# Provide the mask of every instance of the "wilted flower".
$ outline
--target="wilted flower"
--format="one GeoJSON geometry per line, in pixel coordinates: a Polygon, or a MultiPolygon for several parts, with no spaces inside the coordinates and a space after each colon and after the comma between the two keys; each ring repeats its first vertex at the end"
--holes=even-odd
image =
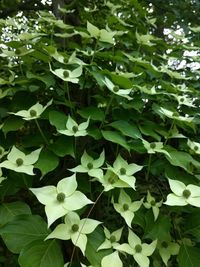
{"type": "Polygon", "coordinates": [[[25,173],[30,175],[34,175],[33,170],[34,166],[33,164],[37,162],[40,153],[42,148],[40,148],[34,151],[27,155],[23,153],[23,152],[19,150],[14,146],[13,146],[10,152],[7,156],[7,160],[6,160],[1,163],[0,162],[0,167],[12,170],[16,172],[25,173]]]}
{"type": "Polygon", "coordinates": [[[81,219],[80,218],[77,213],[73,212],[69,212],[65,217],[64,222],[66,223],[59,224],[53,231],[46,239],[55,238],[63,240],[67,240],[71,239],[73,244],[81,249],[82,253],[85,254],[85,251],[87,243],[87,234],[88,234],[92,233],[95,229],[101,222],[89,218],[81,219]]]}
{"type": "Polygon", "coordinates": [[[49,226],[56,220],[61,217],[65,215],[70,211],[72,211],[80,209],[86,205],[92,203],[82,192],[78,191],[76,191],[77,185],[75,174],[70,177],[64,178],[58,182],[57,187],[55,186],[51,186],[51,185],[39,188],[29,188],[32,192],[43,205],[45,205],[45,211],[47,216],[48,222],[48,226],[49,226]]]}

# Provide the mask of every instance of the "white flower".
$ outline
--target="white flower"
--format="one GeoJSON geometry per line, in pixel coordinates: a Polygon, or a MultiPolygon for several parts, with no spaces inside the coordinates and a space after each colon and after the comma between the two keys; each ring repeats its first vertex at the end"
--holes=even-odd
{"type": "Polygon", "coordinates": [[[165,150],[163,148],[163,143],[161,142],[153,142],[149,143],[149,142],[143,139],[142,142],[144,146],[149,154],[153,154],[157,152],[158,153],[163,153],[170,157],[169,153],[165,150]]]}
{"type": "Polygon", "coordinates": [[[113,203],[113,205],[115,209],[125,220],[127,225],[131,228],[131,223],[134,217],[134,212],[136,212],[141,207],[143,200],[142,198],[140,201],[134,201],[133,203],[129,195],[124,192],[126,191],[122,190],[121,189],[118,201],[118,203],[113,203]]]}
{"type": "Polygon", "coordinates": [[[151,244],[142,243],[139,237],[135,234],[129,229],[128,242],[128,244],[126,243],[119,245],[121,246],[116,247],[116,249],[120,251],[125,252],[133,256],[135,260],[138,264],[141,267],[149,267],[150,262],[148,256],[152,255],[156,247],[157,241],[158,240],[154,240],[151,244]]]}
{"type": "Polygon", "coordinates": [[[119,86],[114,85],[106,76],[104,81],[103,79],[103,82],[111,92],[115,94],[128,99],[129,100],[133,99],[128,95],[131,93],[132,89],[120,89],[119,86]]]}
{"type": "Polygon", "coordinates": [[[187,144],[190,148],[191,149],[197,154],[200,154],[200,143],[192,141],[188,139],[187,144]]]}
{"type": "Polygon", "coordinates": [[[108,31],[104,29],[99,30],[98,28],[89,22],[87,20],[87,29],[90,34],[91,37],[93,37],[98,40],[104,42],[108,43],[113,44],[114,42],[113,38],[115,34],[115,32],[109,31],[108,31]]]}
{"type": "Polygon", "coordinates": [[[25,155],[22,151],[18,150],[14,145],[7,157],[7,160],[6,160],[1,163],[0,162],[0,167],[12,170],[16,172],[29,174],[30,175],[34,175],[33,171],[34,165],[33,165],[38,159],[42,148],[40,148],[34,151],[27,155],[25,155]]]}
{"type": "Polygon", "coordinates": [[[77,167],[70,169],[69,170],[73,172],[88,173],[89,176],[94,177],[101,177],[103,176],[103,172],[100,168],[103,164],[105,160],[105,155],[104,151],[100,154],[99,158],[95,160],[90,156],[88,155],[86,151],[85,150],[81,158],[81,165],[78,165],[77,167]]]}
{"type": "Polygon", "coordinates": [[[52,70],[51,65],[50,67],[50,71],[58,77],[64,81],[66,81],[74,83],[78,83],[79,81],[78,77],[80,77],[82,73],[82,66],[80,66],[72,71],[71,71],[67,69],[58,69],[52,70]]]}
{"type": "Polygon", "coordinates": [[[22,117],[25,120],[31,120],[39,118],[40,116],[44,111],[47,107],[51,105],[53,100],[51,100],[44,106],[43,106],[38,102],[27,110],[23,110],[16,112],[18,113],[8,112],[11,114],[22,117]]]}
{"type": "Polygon", "coordinates": [[[180,246],[176,243],[169,241],[159,241],[158,244],[158,250],[161,257],[166,266],[167,266],[167,263],[171,256],[172,255],[176,255],[180,252],[179,251],[180,246]]]}
{"type": "Polygon", "coordinates": [[[78,191],[76,191],[77,185],[75,174],[70,177],[64,178],[58,182],[57,187],[51,185],[39,188],[29,188],[32,192],[43,205],[45,205],[45,212],[47,216],[48,222],[48,227],[56,220],[61,217],[65,215],[70,211],[72,211],[80,209],[86,205],[89,204],[94,203],[88,199],[82,192],[78,191]]]}
{"type": "Polygon", "coordinates": [[[86,130],[88,128],[89,122],[89,117],[87,121],[82,123],[78,125],[70,116],[71,115],[68,115],[68,119],[66,125],[66,129],[60,130],[58,130],[59,133],[69,136],[86,136],[88,134],[86,130]]]}
{"type": "Polygon", "coordinates": [[[87,243],[87,234],[88,234],[92,233],[95,229],[101,222],[92,219],[86,218],[81,220],[77,213],[73,212],[69,212],[65,217],[64,222],[66,223],[60,224],[53,230],[53,232],[45,239],[55,238],[63,240],[67,240],[71,239],[73,244],[81,249],[82,253],[85,254],[85,251],[87,243]]]}
{"type": "Polygon", "coordinates": [[[123,227],[115,231],[114,230],[111,234],[110,232],[105,226],[104,228],[104,233],[106,238],[102,244],[98,247],[97,251],[100,250],[105,249],[114,248],[120,244],[118,243],[116,243],[120,240],[122,233],[123,227]]]}
{"type": "Polygon", "coordinates": [[[160,202],[156,202],[154,196],[153,198],[148,190],[147,197],[147,202],[146,202],[142,204],[146,207],[144,208],[150,209],[151,207],[154,215],[154,220],[157,220],[159,213],[159,207],[163,206],[162,205],[162,201],[163,203],[162,199],[160,202]]]}
{"type": "Polygon", "coordinates": [[[119,155],[118,155],[114,163],[113,162],[113,167],[109,166],[108,167],[107,169],[110,170],[118,176],[120,180],[121,180],[126,183],[135,190],[135,184],[136,178],[132,175],[139,171],[144,167],[142,166],[140,166],[134,163],[129,164],[119,155]]]}
{"type": "Polygon", "coordinates": [[[187,186],[183,183],[177,180],[168,179],[169,181],[170,187],[173,193],[170,193],[167,197],[167,199],[165,203],[164,204],[171,206],[184,206],[189,204],[194,206],[196,207],[200,207],[200,187],[192,184],[187,185],[187,186]]]}

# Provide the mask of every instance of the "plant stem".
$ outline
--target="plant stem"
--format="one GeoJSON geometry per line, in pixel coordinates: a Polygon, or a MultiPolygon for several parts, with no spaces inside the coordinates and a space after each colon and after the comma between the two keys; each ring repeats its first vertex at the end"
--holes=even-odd
{"type": "Polygon", "coordinates": [[[35,122],[40,133],[43,139],[48,146],[49,144],[49,143],[42,130],[36,118],[35,121],[35,122]]]}
{"type": "Polygon", "coordinates": [[[83,228],[86,222],[95,206],[100,198],[104,191],[104,189],[98,196],[96,200],[91,208],[88,213],[85,221],[81,228],[78,236],[74,245],[74,246],[71,257],[69,267],[73,266],[72,265],[72,260],[73,260],[76,249],[76,244],[78,240],[81,233],[81,231],[83,228]]]}
{"type": "Polygon", "coordinates": [[[99,128],[100,130],[103,126],[106,118],[106,116],[112,103],[114,96],[114,94],[113,94],[110,99],[107,105],[104,116],[104,119],[103,119],[101,124],[99,128]]]}
{"type": "Polygon", "coordinates": [[[168,133],[168,134],[164,143],[164,145],[166,145],[168,141],[169,137],[174,126],[174,122],[175,124],[174,120],[173,120],[169,130],[168,133]]]}
{"type": "Polygon", "coordinates": [[[148,181],[149,177],[150,170],[152,157],[152,153],[151,155],[150,153],[148,163],[147,171],[146,175],[145,180],[148,181]]]}
{"type": "Polygon", "coordinates": [[[65,92],[66,90],[68,100],[70,104],[70,112],[73,117],[73,110],[71,101],[69,89],[68,82],[65,82],[64,84],[65,92]]]}

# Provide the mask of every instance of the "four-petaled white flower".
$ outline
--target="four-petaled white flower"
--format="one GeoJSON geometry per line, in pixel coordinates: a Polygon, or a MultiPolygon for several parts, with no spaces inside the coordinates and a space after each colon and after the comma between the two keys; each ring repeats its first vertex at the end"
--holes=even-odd
{"type": "Polygon", "coordinates": [[[159,213],[159,207],[163,206],[162,205],[162,201],[163,203],[162,199],[160,202],[156,202],[154,196],[153,198],[148,190],[147,197],[147,202],[146,202],[142,204],[146,207],[144,208],[150,209],[151,207],[153,212],[154,218],[155,222],[156,221],[158,217],[159,213]]]}
{"type": "Polygon", "coordinates": [[[37,162],[40,153],[42,148],[40,148],[34,151],[27,155],[23,153],[23,152],[19,150],[14,146],[13,146],[10,152],[7,156],[7,160],[6,160],[1,163],[0,162],[0,167],[12,170],[16,172],[29,174],[30,175],[34,175],[33,170],[34,166],[33,164],[37,162]]]}
{"type": "Polygon", "coordinates": [[[58,69],[52,70],[51,65],[50,67],[50,71],[58,77],[64,81],[66,81],[74,83],[78,83],[79,81],[78,77],[80,77],[82,73],[82,66],[80,66],[72,71],[71,71],[67,69],[58,69]]]}
{"type": "Polygon", "coordinates": [[[160,255],[162,259],[166,266],[167,266],[168,260],[170,259],[171,255],[178,255],[180,246],[177,243],[169,241],[158,241],[158,243],[157,247],[160,255]]]}
{"type": "Polygon", "coordinates": [[[99,158],[95,160],[90,156],[88,155],[86,151],[85,150],[81,158],[81,165],[78,165],[77,167],[70,169],[69,170],[73,172],[88,173],[89,176],[94,177],[100,178],[103,177],[103,172],[100,168],[103,164],[105,160],[105,154],[103,150],[99,157],[99,158]]]}
{"type": "Polygon", "coordinates": [[[121,189],[119,196],[118,203],[113,203],[113,205],[115,209],[125,220],[127,225],[131,228],[131,223],[134,217],[134,212],[136,212],[141,207],[143,200],[142,198],[140,201],[134,201],[133,203],[129,195],[124,192],[126,191],[122,190],[121,189]]]}
{"type": "Polygon", "coordinates": [[[120,89],[119,86],[115,85],[106,77],[105,78],[103,81],[103,82],[109,90],[113,93],[117,95],[125,98],[129,100],[133,99],[128,95],[131,93],[132,89],[120,89]]]}
{"type": "Polygon", "coordinates": [[[48,227],[55,221],[59,218],[65,215],[70,211],[72,211],[80,209],[86,205],[89,204],[94,203],[88,199],[82,192],[78,191],[76,191],[77,187],[77,184],[75,174],[69,177],[65,178],[64,178],[58,182],[57,187],[51,185],[39,188],[29,188],[32,192],[43,205],[45,205],[45,211],[48,221],[48,227]]]}
{"type": "Polygon", "coordinates": [[[149,267],[150,262],[148,256],[151,256],[156,248],[157,240],[154,240],[151,244],[143,243],[141,241],[139,237],[129,229],[128,242],[128,244],[126,243],[119,245],[119,246],[115,248],[120,251],[125,252],[133,256],[135,260],[138,264],[141,267],[149,267]]]}
{"type": "Polygon", "coordinates": [[[97,251],[100,250],[105,249],[114,248],[119,245],[118,241],[120,240],[122,233],[123,227],[115,231],[114,230],[111,234],[110,232],[105,226],[104,229],[104,233],[106,238],[102,244],[98,247],[97,251]]]}
{"type": "Polygon", "coordinates": [[[200,143],[192,141],[188,139],[187,144],[190,148],[191,149],[197,154],[200,154],[200,143]]]}
{"type": "Polygon", "coordinates": [[[142,142],[144,146],[149,154],[153,154],[157,152],[158,153],[163,153],[170,157],[169,153],[165,150],[163,148],[163,143],[161,142],[153,142],[149,143],[149,142],[143,139],[142,142]]]}
{"type": "Polygon", "coordinates": [[[78,136],[86,136],[88,134],[86,130],[88,128],[89,122],[89,117],[87,121],[82,123],[78,125],[71,117],[72,116],[68,115],[68,119],[66,125],[66,129],[60,130],[58,130],[59,133],[69,136],[73,136],[77,137],[78,136]]]}
{"type": "Polygon", "coordinates": [[[173,193],[170,193],[167,197],[166,203],[165,201],[164,204],[171,206],[184,206],[189,204],[194,206],[196,207],[200,207],[200,187],[192,184],[186,185],[180,181],[176,180],[168,179],[169,181],[170,187],[173,193]]]}
{"type": "Polygon", "coordinates": [[[82,253],[85,254],[85,251],[87,243],[87,234],[88,234],[92,233],[95,229],[101,222],[89,218],[81,219],[80,218],[77,213],[73,212],[69,212],[65,217],[64,222],[66,223],[59,224],[53,231],[46,239],[55,238],[63,240],[67,240],[71,239],[73,244],[81,249],[82,253]]]}
{"type": "Polygon", "coordinates": [[[53,100],[51,100],[44,106],[42,105],[38,102],[31,107],[27,110],[23,110],[16,112],[18,113],[8,112],[11,114],[22,117],[25,120],[31,120],[39,118],[42,113],[44,112],[47,107],[51,105],[53,100]]]}
{"type": "Polygon", "coordinates": [[[126,183],[135,190],[135,184],[136,178],[132,175],[139,171],[144,167],[142,166],[140,166],[134,163],[129,164],[119,155],[118,155],[114,163],[113,162],[113,167],[109,166],[108,167],[107,169],[110,170],[118,176],[120,180],[121,180],[126,183]]]}

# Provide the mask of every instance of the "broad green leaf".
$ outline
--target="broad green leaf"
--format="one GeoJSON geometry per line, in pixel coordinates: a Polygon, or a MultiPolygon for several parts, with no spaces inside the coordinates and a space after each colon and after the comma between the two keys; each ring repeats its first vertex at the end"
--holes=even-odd
{"type": "Polygon", "coordinates": [[[20,253],[18,261],[20,265],[20,267],[63,267],[64,263],[63,256],[61,248],[58,243],[57,240],[53,239],[55,240],[42,241],[44,240],[38,240],[31,243],[24,247],[20,253]]]}
{"type": "Polygon", "coordinates": [[[25,214],[31,214],[31,211],[29,207],[26,203],[17,201],[17,202],[6,203],[2,203],[0,206],[0,227],[4,225],[10,221],[14,220],[15,218],[15,216],[25,214]]]}
{"type": "Polygon", "coordinates": [[[55,126],[58,130],[61,129],[65,129],[66,127],[66,123],[68,119],[68,117],[63,113],[56,111],[50,111],[49,114],[49,120],[51,124],[51,125],[55,126]]]}
{"type": "Polygon", "coordinates": [[[54,152],[57,156],[62,157],[66,156],[67,155],[72,155],[70,156],[74,157],[74,139],[71,137],[67,137],[62,135],[57,138],[54,143],[49,145],[49,149],[54,152]]]}
{"type": "Polygon", "coordinates": [[[196,267],[200,266],[200,257],[199,248],[195,247],[190,247],[183,244],[180,248],[180,250],[178,255],[178,259],[179,267],[196,267]]]}
{"type": "Polygon", "coordinates": [[[121,121],[116,121],[111,123],[110,126],[111,126],[116,129],[120,131],[123,135],[131,137],[135,139],[140,138],[142,138],[141,134],[139,130],[135,124],[131,124],[128,122],[124,120],[119,120],[121,121]]]}
{"type": "Polygon", "coordinates": [[[105,139],[108,141],[115,143],[125,148],[126,148],[129,152],[130,148],[127,143],[126,140],[123,135],[122,136],[119,132],[113,131],[101,131],[104,138],[105,139]]]}
{"type": "Polygon", "coordinates": [[[104,118],[104,113],[100,108],[94,107],[85,107],[85,108],[78,111],[78,112],[82,117],[86,119],[90,118],[92,120],[98,121],[102,121],[104,118]]]}
{"type": "Polygon", "coordinates": [[[32,241],[37,240],[44,240],[49,233],[46,222],[39,216],[37,215],[19,215],[12,220],[2,227],[0,229],[0,236],[1,234],[3,240],[10,251],[14,253],[20,253],[20,252],[24,247],[32,242],[32,241]]]}
{"type": "MultiPolygon", "coordinates": [[[[149,238],[153,240],[158,239],[164,240],[169,236],[170,230],[171,225],[169,217],[163,216],[161,218],[161,216],[156,220],[157,221],[153,223],[153,227],[150,229],[148,229],[148,232],[146,234],[146,238],[149,238]]],[[[148,225],[148,220],[147,223],[148,225]]]]}
{"type": "Polygon", "coordinates": [[[5,121],[3,125],[2,130],[4,132],[5,136],[8,132],[15,131],[19,130],[23,125],[24,124],[24,120],[20,118],[13,116],[9,116],[11,117],[8,117],[5,121]]]}
{"type": "Polygon", "coordinates": [[[187,234],[191,234],[199,243],[200,239],[200,212],[199,210],[195,210],[194,212],[188,214],[184,220],[184,229],[185,227],[184,235],[187,234]]]}
{"type": "Polygon", "coordinates": [[[42,174],[42,177],[49,172],[53,170],[57,167],[59,163],[59,159],[54,153],[49,150],[45,150],[43,149],[36,164],[35,163],[35,168],[41,169],[40,170],[42,174]]]}

